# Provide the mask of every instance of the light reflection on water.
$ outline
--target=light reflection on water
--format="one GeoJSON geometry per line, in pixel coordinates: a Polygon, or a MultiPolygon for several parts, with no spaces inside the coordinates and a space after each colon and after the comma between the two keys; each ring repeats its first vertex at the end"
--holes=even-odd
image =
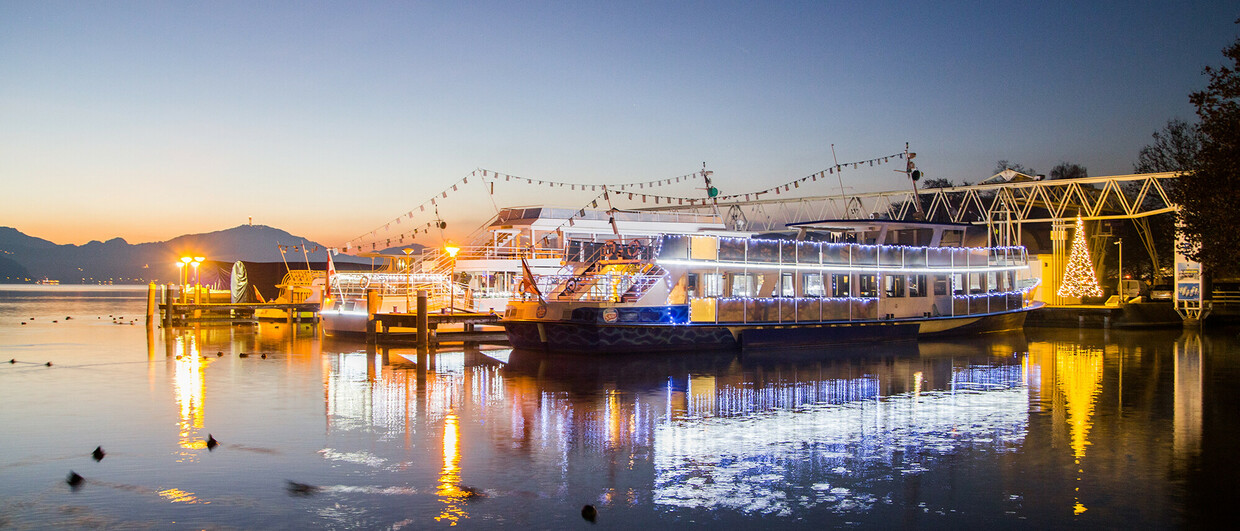
{"type": "Polygon", "coordinates": [[[1200,464],[1208,444],[1206,384],[1238,375],[1234,338],[1211,339],[1192,333],[1040,330],[954,342],[924,342],[806,351],[606,357],[472,349],[421,354],[416,349],[382,348],[319,336],[311,327],[283,324],[145,330],[92,317],[141,313],[143,299],[114,294],[8,298],[0,288],[0,349],[22,361],[0,369],[1,422],[8,428],[0,438],[0,523],[26,527],[74,526],[95,522],[117,526],[356,527],[499,526],[548,528],[579,524],[581,504],[596,504],[603,527],[680,524],[899,527],[996,524],[1036,527],[1072,525],[1116,526],[1135,517],[1152,525],[1177,526],[1194,522],[1188,494],[1219,492],[1200,464]],[[71,493],[62,480],[70,468],[89,478],[84,488],[71,493]],[[38,317],[71,311],[98,313],[55,324],[38,317]],[[96,464],[85,454],[102,443],[110,455],[96,464]],[[204,447],[208,432],[223,441],[213,452],[204,447]],[[1134,481],[1142,484],[1142,497],[1127,496],[1134,481]],[[37,317],[31,324],[15,325],[26,313],[37,317]]]}

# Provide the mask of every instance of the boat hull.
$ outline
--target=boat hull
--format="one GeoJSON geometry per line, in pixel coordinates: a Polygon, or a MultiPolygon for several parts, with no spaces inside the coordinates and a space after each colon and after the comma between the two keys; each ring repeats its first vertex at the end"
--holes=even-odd
{"type": "Polygon", "coordinates": [[[647,323],[631,325],[563,320],[501,320],[511,344],[516,348],[561,351],[622,353],[629,352],[735,349],[748,348],[801,348],[862,342],[915,340],[920,336],[937,337],[1007,331],[1021,329],[1028,309],[1018,311],[981,315],[898,320],[779,324],[671,324],[647,323]]]}

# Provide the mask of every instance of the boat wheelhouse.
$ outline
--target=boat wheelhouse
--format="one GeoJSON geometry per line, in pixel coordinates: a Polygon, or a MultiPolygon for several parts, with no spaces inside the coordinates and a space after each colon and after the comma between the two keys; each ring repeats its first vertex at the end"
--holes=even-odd
{"type": "Polygon", "coordinates": [[[538,278],[536,289],[509,304],[502,322],[514,347],[559,350],[621,351],[756,347],[798,347],[854,341],[913,339],[919,336],[1010,330],[1022,327],[1026,312],[1034,306],[1029,296],[1037,281],[1031,278],[1024,247],[966,247],[966,225],[878,220],[845,220],[790,224],[788,232],[777,234],[707,232],[618,239],[604,242],[568,240],[566,247],[566,273],[538,278]]]}

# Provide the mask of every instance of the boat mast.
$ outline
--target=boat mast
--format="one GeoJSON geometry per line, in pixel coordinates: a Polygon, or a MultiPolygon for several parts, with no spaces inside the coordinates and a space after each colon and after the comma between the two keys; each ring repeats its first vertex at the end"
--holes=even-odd
{"type": "MultiPolygon", "coordinates": [[[[903,172],[910,178],[914,193],[912,199],[915,209],[914,219],[918,221],[925,221],[925,215],[920,203],[919,194],[917,187],[917,182],[921,177],[921,171],[916,169],[916,166],[912,159],[916,158],[916,153],[909,153],[909,143],[907,141],[904,153],[906,162],[906,168],[903,172]]],[[[901,170],[894,170],[898,172],[901,170]]]]}

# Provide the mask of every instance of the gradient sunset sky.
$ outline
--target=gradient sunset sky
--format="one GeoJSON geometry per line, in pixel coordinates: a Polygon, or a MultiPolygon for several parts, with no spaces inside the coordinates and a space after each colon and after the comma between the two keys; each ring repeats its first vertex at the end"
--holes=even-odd
{"type": "MultiPolygon", "coordinates": [[[[831,167],[833,143],[841,163],[894,154],[908,141],[927,177],[975,182],[990,175],[999,158],[1047,172],[1060,160],[1083,164],[1091,175],[1130,174],[1139,149],[1171,118],[1196,120],[1187,94],[1204,87],[1203,66],[1222,64],[1221,50],[1240,35],[1240,4],[1223,2],[149,2],[4,1],[0,10],[0,224],[63,244],[122,237],[133,244],[228,228],[253,220],[331,245],[341,244],[411,210],[479,167],[541,180],[594,184],[653,180],[691,173],[707,162],[724,194],[762,189],[831,167]]],[[[452,237],[462,237],[502,206],[549,203],[577,207],[594,195],[512,186],[491,198],[480,188],[464,190],[442,208],[452,237]]],[[[889,166],[848,173],[844,184],[857,192],[906,188],[907,182],[889,166]]],[[[838,193],[838,183],[830,180],[805,193],[838,193]]],[[[672,195],[701,193],[682,187],[672,195]]]]}

